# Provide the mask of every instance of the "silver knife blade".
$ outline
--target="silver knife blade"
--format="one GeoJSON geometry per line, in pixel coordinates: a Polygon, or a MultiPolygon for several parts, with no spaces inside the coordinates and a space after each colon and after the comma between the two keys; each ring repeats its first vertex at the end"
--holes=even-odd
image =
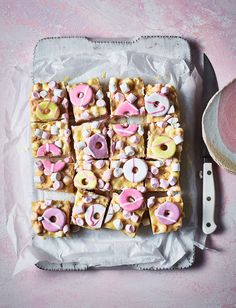
{"type": "MultiPolygon", "coordinates": [[[[214,221],[215,203],[215,190],[213,170],[213,160],[210,155],[208,150],[202,138],[202,143],[203,165],[203,181],[202,204],[203,209],[202,216],[202,229],[205,234],[210,234],[214,232],[217,226],[214,221]]],[[[211,98],[218,90],[218,84],[215,72],[211,63],[205,53],[204,56],[204,66],[203,89],[203,102],[202,106],[203,108],[202,112],[203,112],[208,103],[211,98]]]]}
{"type": "MultiPolygon", "coordinates": [[[[208,103],[211,98],[218,90],[218,84],[215,72],[213,67],[210,61],[205,53],[204,54],[204,66],[203,85],[203,96],[202,113],[203,113],[208,103]]],[[[202,147],[203,161],[208,161],[213,162],[213,160],[210,155],[208,150],[202,138],[202,147]]]]}

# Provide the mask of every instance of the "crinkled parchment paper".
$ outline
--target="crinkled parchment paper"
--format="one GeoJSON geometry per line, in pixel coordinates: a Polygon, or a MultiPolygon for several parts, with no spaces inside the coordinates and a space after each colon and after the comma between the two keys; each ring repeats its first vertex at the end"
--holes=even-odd
{"type": "Polygon", "coordinates": [[[74,268],[107,267],[123,265],[131,265],[136,268],[159,269],[176,267],[183,268],[188,267],[193,263],[194,255],[194,239],[197,222],[196,210],[199,193],[197,185],[198,170],[196,157],[200,155],[198,143],[195,137],[195,126],[197,102],[197,98],[201,90],[201,80],[197,72],[186,59],[179,57],[177,52],[169,48],[168,38],[160,38],[162,46],[166,52],[159,52],[155,45],[155,39],[151,37],[146,45],[141,48],[135,48],[135,43],[130,47],[114,44],[92,43],[88,45],[83,39],[77,38],[79,48],[67,50],[64,40],[61,44],[60,39],[56,39],[46,46],[39,45],[36,51],[33,76],[35,81],[59,80],[69,76],[71,82],[85,81],[92,77],[100,77],[104,83],[112,76],[141,76],[145,82],[163,82],[172,84],[178,89],[182,114],[181,123],[185,130],[185,138],[181,169],[181,180],[186,218],[181,230],[168,234],[152,235],[151,226],[145,227],[141,226],[137,236],[133,240],[120,233],[109,230],[91,231],[82,229],[71,238],[52,238],[44,239],[40,237],[34,236],[30,223],[31,211],[31,201],[40,198],[49,198],[68,199],[73,200],[74,196],[56,192],[50,192],[36,191],[33,186],[33,161],[31,156],[29,112],[28,96],[32,84],[30,67],[20,68],[16,67],[12,73],[12,79],[9,86],[9,99],[4,124],[6,138],[4,142],[4,165],[5,199],[8,231],[17,253],[18,258],[15,273],[40,261],[46,261],[56,263],[73,263],[74,268]],[[37,51],[42,55],[37,58],[37,51]]]}

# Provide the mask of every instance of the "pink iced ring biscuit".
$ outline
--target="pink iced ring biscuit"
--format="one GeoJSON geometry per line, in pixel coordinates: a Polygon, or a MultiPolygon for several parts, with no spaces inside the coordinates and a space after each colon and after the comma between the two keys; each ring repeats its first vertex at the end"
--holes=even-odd
{"type": "Polygon", "coordinates": [[[54,155],[52,156],[57,156],[61,154],[61,149],[56,146],[55,144],[51,144],[47,143],[47,144],[42,145],[38,148],[37,153],[37,157],[44,156],[46,156],[47,153],[51,153],[54,155]]]}
{"type": "Polygon", "coordinates": [[[42,223],[44,228],[45,229],[50,232],[56,232],[63,229],[64,226],[66,221],[66,216],[64,212],[57,208],[50,208],[45,210],[42,217],[43,217],[42,223]]]}
{"type": "Polygon", "coordinates": [[[102,134],[94,134],[94,135],[90,137],[88,142],[88,146],[94,158],[106,158],[108,155],[108,151],[106,139],[102,134]]]}
{"type": "Polygon", "coordinates": [[[126,101],[122,103],[117,107],[117,109],[115,111],[115,115],[137,115],[139,114],[139,110],[133,105],[127,101],[126,101]]]}
{"type": "Polygon", "coordinates": [[[65,162],[61,161],[62,160],[55,162],[57,163],[52,163],[50,160],[47,160],[43,161],[43,163],[44,169],[48,170],[53,173],[53,172],[57,172],[61,171],[64,167],[65,166],[65,162]]]}
{"type": "Polygon", "coordinates": [[[121,136],[127,137],[132,135],[135,134],[138,128],[137,124],[131,124],[126,127],[125,125],[116,124],[113,128],[116,133],[121,136]]]}
{"type": "Polygon", "coordinates": [[[93,98],[93,91],[91,87],[89,85],[85,84],[80,84],[76,86],[75,86],[69,93],[72,104],[81,107],[83,107],[89,104],[93,98]]]}
{"type": "Polygon", "coordinates": [[[145,99],[145,107],[148,113],[154,116],[161,116],[165,115],[168,111],[170,106],[169,100],[166,96],[156,92],[152,94],[145,99]]]}
{"type": "Polygon", "coordinates": [[[167,202],[160,204],[160,206],[156,209],[154,213],[158,220],[161,224],[170,225],[176,223],[180,216],[180,212],[178,206],[174,203],[170,202],[167,202]]]}
{"type": "Polygon", "coordinates": [[[122,208],[127,211],[131,212],[139,209],[142,207],[144,200],[142,193],[136,189],[130,188],[132,189],[124,189],[120,195],[119,196],[119,203],[122,208]]]}
{"type": "MultiPolygon", "coordinates": [[[[138,115],[139,113],[138,109],[130,103],[127,101],[126,101],[121,104],[118,107],[115,112],[115,115],[138,115]]],[[[137,131],[138,127],[136,124],[127,125],[129,126],[125,127],[124,125],[116,124],[118,125],[114,125],[114,130],[118,135],[125,136],[130,136],[134,134],[137,131]]]]}

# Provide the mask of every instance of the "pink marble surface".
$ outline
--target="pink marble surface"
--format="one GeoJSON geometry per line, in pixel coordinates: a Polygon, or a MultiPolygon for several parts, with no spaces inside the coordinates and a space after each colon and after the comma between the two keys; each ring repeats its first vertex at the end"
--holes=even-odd
{"type": "MultiPolygon", "coordinates": [[[[6,218],[3,210],[0,219],[0,267],[1,271],[0,280],[0,307],[7,307],[121,307],[199,307],[223,307],[227,308],[236,306],[236,237],[235,233],[236,219],[236,177],[218,168],[218,188],[221,192],[221,198],[217,204],[217,217],[220,216],[221,226],[218,231],[210,237],[210,244],[216,251],[209,250],[198,255],[198,264],[191,269],[182,271],[145,272],[125,271],[100,271],[61,273],[52,273],[31,269],[12,277],[16,257],[11,244],[8,239],[5,226],[6,218]]],[[[188,39],[207,53],[215,68],[220,88],[235,77],[236,59],[236,0],[212,1],[207,0],[195,1],[184,0],[146,1],[130,1],[126,0],[112,1],[69,1],[52,0],[30,1],[0,0],[0,64],[1,84],[5,85],[5,79],[12,66],[31,62],[33,47],[39,39],[46,36],[75,35],[98,37],[129,37],[141,35],[180,35],[188,39]]],[[[7,92],[7,87],[2,87],[3,94],[7,92]]],[[[2,175],[2,165],[0,170],[2,175]]]]}

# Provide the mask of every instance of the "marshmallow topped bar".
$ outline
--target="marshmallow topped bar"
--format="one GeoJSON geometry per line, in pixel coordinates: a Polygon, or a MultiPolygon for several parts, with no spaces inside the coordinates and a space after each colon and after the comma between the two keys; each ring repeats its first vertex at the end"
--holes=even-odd
{"type": "Polygon", "coordinates": [[[85,83],[73,84],[66,86],[69,93],[70,100],[72,104],[75,121],[77,123],[81,123],[81,122],[93,120],[97,118],[106,116],[108,112],[107,111],[107,105],[104,99],[104,94],[100,83],[98,78],[94,78],[85,83]]]}
{"type": "Polygon", "coordinates": [[[149,159],[163,159],[161,160],[169,159],[173,157],[180,159],[181,154],[182,150],[183,136],[183,130],[178,124],[178,118],[172,118],[168,120],[170,121],[163,127],[159,127],[157,123],[152,123],[149,125],[148,132],[147,153],[146,156],[149,159]],[[170,123],[171,119],[174,121],[170,123]]]}
{"type": "Polygon", "coordinates": [[[120,194],[116,193],[113,193],[112,197],[104,222],[104,228],[106,228],[114,230],[121,231],[132,238],[136,235],[138,229],[143,215],[145,211],[145,205],[144,198],[141,192],[135,189],[124,189],[120,194]]]}
{"type": "Polygon", "coordinates": [[[145,114],[144,103],[144,81],[140,78],[132,78],[134,79],[128,78],[122,79],[114,78],[110,78],[109,83],[109,90],[108,94],[110,101],[110,105],[111,115],[114,116],[124,117],[125,116],[136,116],[145,114]]]}
{"type": "Polygon", "coordinates": [[[74,179],[74,185],[77,189],[82,190],[110,191],[112,187],[111,186],[110,181],[111,175],[111,171],[109,167],[109,160],[91,160],[87,161],[77,161],[76,174],[76,175],[74,179]]]}
{"type": "Polygon", "coordinates": [[[147,202],[147,206],[149,210],[153,234],[157,234],[169,232],[178,230],[182,225],[182,221],[184,216],[183,209],[183,202],[180,194],[178,193],[173,196],[161,197],[152,196],[148,198],[147,202]]]}
{"type": "Polygon", "coordinates": [[[71,156],[70,145],[71,140],[70,135],[71,135],[71,131],[68,127],[67,123],[63,121],[53,121],[46,123],[31,123],[32,137],[32,151],[33,157],[52,157],[71,156]]]}
{"type": "Polygon", "coordinates": [[[114,160],[118,159],[122,159],[132,157],[138,157],[142,158],[145,157],[144,134],[144,130],[143,125],[132,124],[125,126],[121,124],[117,124],[113,125],[110,124],[108,132],[109,137],[111,138],[110,147],[111,156],[114,160]]]}
{"type": "Polygon", "coordinates": [[[167,85],[162,84],[158,84],[152,85],[150,84],[145,87],[145,96],[144,98],[146,114],[146,123],[158,122],[160,126],[164,120],[165,116],[170,115],[173,117],[180,117],[180,111],[178,98],[176,90],[172,85],[166,84],[167,85]]]}
{"type": "Polygon", "coordinates": [[[77,161],[82,160],[101,159],[108,158],[107,132],[106,122],[102,120],[100,121],[95,121],[88,123],[84,123],[78,126],[72,126],[72,130],[74,143],[74,147],[77,161]]]}
{"type": "Polygon", "coordinates": [[[147,191],[146,190],[144,186],[144,181],[147,175],[148,171],[148,166],[144,159],[137,158],[133,158],[126,160],[127,159],[117,160],[111,160],[110,166],[112,174],[111,181],[111,183],[113,190],[120,190],[126,188],[136,188],[143,192],[147,191]]]}
{"type": "Polygon", "coordinates": [[[46,83],[36,83],[32,88],[30,99],[30,110],[31,108],[30,118],[31,122],[47,122],[55,120],[65,119],[68,120],[68,98],[64,83],[60,82],[51,81],[46,83]]]}
{"type": "Polygon", "coordinates": [[[71,159],[65,158],[64,160],[52,158],[50,159],[35,159],[35,173],[34,180],[35,188],[39,189],[48,190],[61,191],[69,193],[74,193],[73,177],[74,179],[74,163],[70,163],[71,159]]]}
{"type": "Polygon", "coordinates": [[[101,229],[107,207],[109,202],[109,198],[102,195],[99,195],[91,192],[83,191],[77,191],[75,202],[72,212],[72,216],[71,220],[72,224],[85,228],[93,230],[101,229]]]}
{"type": "Polygon", "coordinates": [[[32,202],[32,214],[31,219],[34,232],[38,235],[48,237],[46,236],[57,237],[63,237],[69,235],[70,227],[71,204],[69,201],[49,200],[42,201],[38,201],[32,202]]]}
{"type": "Polygon", "coordinates": [[[148,166],[148,171],[147,175],[145,179],[145,187],[147,191],[163,191],[170,187],[172,187],[179,186],[180,164],[179,160],[176,158],[173,158],[169,159],[152,161],[154,160],[146,160],[146,162],[148,166]]]}

